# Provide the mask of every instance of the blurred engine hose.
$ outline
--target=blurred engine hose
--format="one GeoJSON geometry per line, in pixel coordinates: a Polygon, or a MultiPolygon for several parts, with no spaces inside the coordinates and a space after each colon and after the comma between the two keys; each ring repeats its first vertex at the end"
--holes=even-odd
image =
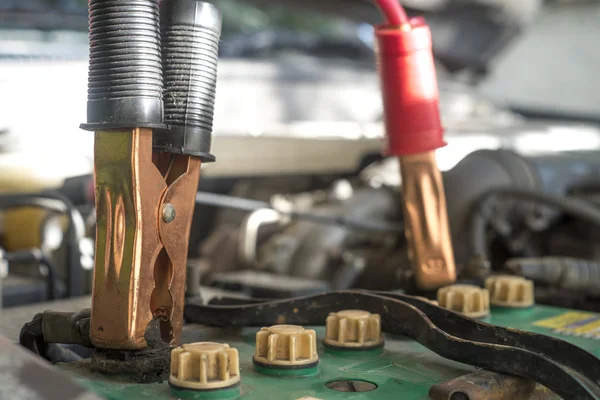
{"type": "Polygon", "coordinates": [[[202,192],[198,191],[196,195],[196,204],[227,208],[251,212],[263,208],[271,208],[270,204],[263,201],[239,197],[208,192],[202,192]]]}
{"type": "Polygon", "coordinates": [[[5,253],[4,257],[9,264],[14,262],[21,263],[29,263],[34,262],[42,265],[47,268],[47,299],[52,300],[56,299],[56,290],[58,282],[57,270],[53,262],[39,249],[29,249],[27,250],[21,250],[5,253]]]}
{"type": "MultiPolygon", "coordinates": [[[[443,174],[449,221],[453,239],[454,252],[457,264],[466,265],[473,254],[471,240],[462,240],[470,234],[470,220],[475,209],[486,194],[498,188],[509,188],[531,192],[547,193],[560,197],[566,196],[573,187],[592,182],[600,182],[600,151],[585,151],[538,155],[525,157],[508,150],[479,150],[468,155],[452,169],[443,174]]],[[[483,236],[479,240],[486,240],[483,236]]]]}
{"type": "Polygon", "coordinates": [[[575,198],[570,198],[554,196],[540,192],[530,191],[511,188],[498,188],[490,191],[481,197],[474,208],[471,216],[470,225],[469,242],[471,250],[471,255],[489,259],[487,247],[486,235],[490,216],[484,213],[486,202],[495,197],[502,197],[534,202],[557,208],[563,213],[582,220],[594,225],[600,230],[600,210],[589,203],[575,198]]]}
{"type": "Polygon", "coordinates": [[[540,258],[519,258],[507,260],[504,267],[512,273],[555,287],[577,291],[581,291],[587,294],[596,296],[600,295],[600,263],[586,260],[564,257],[544,257],[540,258]]]}
{"type": "MultiPolygon", "coordinates": [[[[469,154],[454,167],[443,175],[447,201],[449,221],[452,233],[455,238],[463,235],[471,212],[483,195],[498,187],[504,188],[509,187],[527,190],[536,190],[539,186],[539,179],[536,173],[526,159],[511,151],[505,150],[480,150],[469,154]]],[[[457,255],[461,250],[457,248],[457,255]]]]}
{"type": "Polygon", "coordinates": [[[473,213],[476,207],[480,207],[479,202],[485,194],[498,187],[510,187],[518,189],[535,190],[539,187],[539,180],[536,173],[524,158],[511,151],[503,150],[481,150],[469,154],[452,169],[443,174],[447,202],[449,222],[452,234],[455,258],[457,264],[468,265],[472,256],[484,248],[484,254],[487,255],[486,235],[480,236],[471,235],[471,218],[479,218],[479,214],[474,217],[473,213]],[[483,241],[472,244],[474,240],[483,241]],[[465,237],[473,237],[465,241],[465,237]]]}

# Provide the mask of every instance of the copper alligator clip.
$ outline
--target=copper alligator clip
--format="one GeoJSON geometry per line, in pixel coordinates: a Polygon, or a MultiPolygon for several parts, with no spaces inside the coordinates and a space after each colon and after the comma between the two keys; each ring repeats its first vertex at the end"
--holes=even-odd
{"type": "Polygon", "coordinates": [[[95,168],[97,208],[97,229],[96,260],[92,306],[91,337],[94,345],[101,348],[120,349],[140,349],[146,347],[144,336],[147,325],[153,317],[159,319],[162,339],[170,344],[176,342],[181,334],[188,241],[200,172],[201,160],[197,157],[154,151],[152,147],[152,130],[144,127],[121,131],[97,132],[95,139],[95,168]]]}
{"type": "Polygon", "coordinates": [[[430,29],[422,18],[410,18],[403,25],[387,24],[376,27],[378,64],[385,112],[385,122],[388,148],[386,153],[399,157],[401,167],[403,200],[406,236],[416,284],[421,290],[432,290],[456,282],[456,273],[442,178],[436,162],[434,150],[445,145],[438,104],[439,96],[433,55],[430,29]]]}
{"type": "Polygon", "coordinates": [[[88,122],[82,128],[95,131],[95,179],[97,218],[96,251],[90,334],[92,343],[98,348],[116,350],[139,350],[150,346],[145,336],[149,323],[154,319],[159,321],[161,344],[176,345],[182,329],[186,266],[189,235],[202,162],[215,161],[210,153],[219,37],[221,28],[221,14],[212,4],[194,0],[163,0],[160,6],[160,27],[158,3],[154,0],[139,0],[132,4],[90,0],[90,70],[88,84],[88,122]]]}

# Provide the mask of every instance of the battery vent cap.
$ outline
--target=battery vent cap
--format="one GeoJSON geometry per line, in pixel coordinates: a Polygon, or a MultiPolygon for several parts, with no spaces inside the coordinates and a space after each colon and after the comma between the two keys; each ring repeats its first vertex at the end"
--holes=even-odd
{"type": "Polygon", "coordinates": [[[297,325],[276,325],[269,327],[264,327],[256,334],[256,345],[254,359],[254,363],[264,367],[271,368],[276,367],[298,369],[299,367],[310,366],[315,366],[319,360],[316,344],[316,332],[297,325]]]}
{"type": "Polygon", "coordinates": [[[489,276],[485,281],[485,285],[490,294],[490,301],[492,305],[497,306],[517,308],[526,308],[534,305],[534,286],[533,281],[517,276],[505,275],[489,276]]]}
{"type": "Polygon", "coordinates": [[[490,311],[489,293],[487,289],[483,289],[477,286],[461,284],[447,286],[439,289],[437,293],[438,302],[441,307],[451,310],[472,318],[482,318],[488,316],[490,311]]]}
{"type": "Polygon", "coordinates": [[[237,349],[231,347],[227,344],[208,342],[198,342],[190,344],[185,344],[172,350],[171,355],[171,365],[169,383],[175,389],[209,390],[224,389],[236,387],[241,381],[239,365],[239,355],[237,349]]]}
{"type": "Polygon", "coordinates": [[[372,314],[366,311],[360,310],[344,310],[336,313],[330,313],[326,320],[326,337],[324,340],[324,345],[339,348],[343,348],[349,350],[353,349],[362,350],[381,347],[384,341],[381,332],[381,319],[379,314],[372,314]]]}

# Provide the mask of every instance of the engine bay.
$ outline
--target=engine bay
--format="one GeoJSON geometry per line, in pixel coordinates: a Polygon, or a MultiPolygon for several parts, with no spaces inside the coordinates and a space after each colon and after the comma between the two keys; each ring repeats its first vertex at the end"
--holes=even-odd
{"type": "MultiPolygon", "coordinates": [[[[0,263],[0,327],[0,391],[0,398],[113,399],[394,399],[470,400],[489,399],[600,399],[600,229],[600,149],[538,151],[551,148],[550,121],[527,119],[489,109],[483,111],[485,124],[467,127],[460,121],[442,125],[432,33],[424,17],[411,15],[395,0],[374,0],[385,21],[373,27],[383,111],[380,123],[385,135],[367,135],[370,126],[362,124],[358,135],[220,138],[212,135],[223,14],[213,3],[195,0],[90,0],[87,119],[80,127],[94,137],[94,171],[49,186],[26,173],[0,175],[18,190],[0,195],[2,215],[0,263]],[[444,159],[446,143],[481,137],[482,125],[499,131],[493,146],[444,159]],[[234,149],[219,160],[219,140],[234,149]]],[[[570,121],[562,129],[600,139],[598,126],[570,121]]]]}

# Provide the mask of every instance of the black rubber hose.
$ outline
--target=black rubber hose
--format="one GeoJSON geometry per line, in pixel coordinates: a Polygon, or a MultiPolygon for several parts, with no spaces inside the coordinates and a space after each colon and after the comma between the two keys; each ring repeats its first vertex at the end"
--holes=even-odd
{"type": "MultiPolygon", "coordinates": [[[[19,344],[39,356],[48,360],[53,363],[64,362],[75,362],[85,358],[89,358],[92,352],[91,345],[74,344],[48,343],[44,335],[44,317],[46,313],[41,313],[36,315],[32,320],[24,325],[21,330],[19,336],[19,344]]],[[[77,317],[82,315],[79,313],[73,313],[73,323],[78,323],[81,319],[77,320],[77,317]]],[[[87,335],[89,342],[89,332],[81,335],[87,335]]],[[[89,311],[86,319],[89,321],[89,311]]],[[[69,327],[62,326],[60,328],[64,329],[69,327]]],[[[76,329],[81,329],[78,325],[76,329]]]]}
{"type": "Polygon", "coordinates": [[[19,344],[36,354],[45,358],[48,344],[44,341],[42,324],[43,320],[43,314],[41,313],[35,315],[33,319],[22,327],[19,336],[19,344]]]}
{"type": "Polygon", "coordinates": [[[490,191],[483,195],[476,203],[470,215],[469,230],[469,237],[471,252],[471,256],[479,256],[487,260],[489,256],[487,249],[486,235],[489,219],[489,215],[483,211],[489,200],[495,197],[505,197],[527,201],[531,201],[560,209],[563,213],[590,223],[600,229],[600,211],[588,202],[574,198],[559,197],[539,192],[510,188],[498,188],[490,191]]]}

